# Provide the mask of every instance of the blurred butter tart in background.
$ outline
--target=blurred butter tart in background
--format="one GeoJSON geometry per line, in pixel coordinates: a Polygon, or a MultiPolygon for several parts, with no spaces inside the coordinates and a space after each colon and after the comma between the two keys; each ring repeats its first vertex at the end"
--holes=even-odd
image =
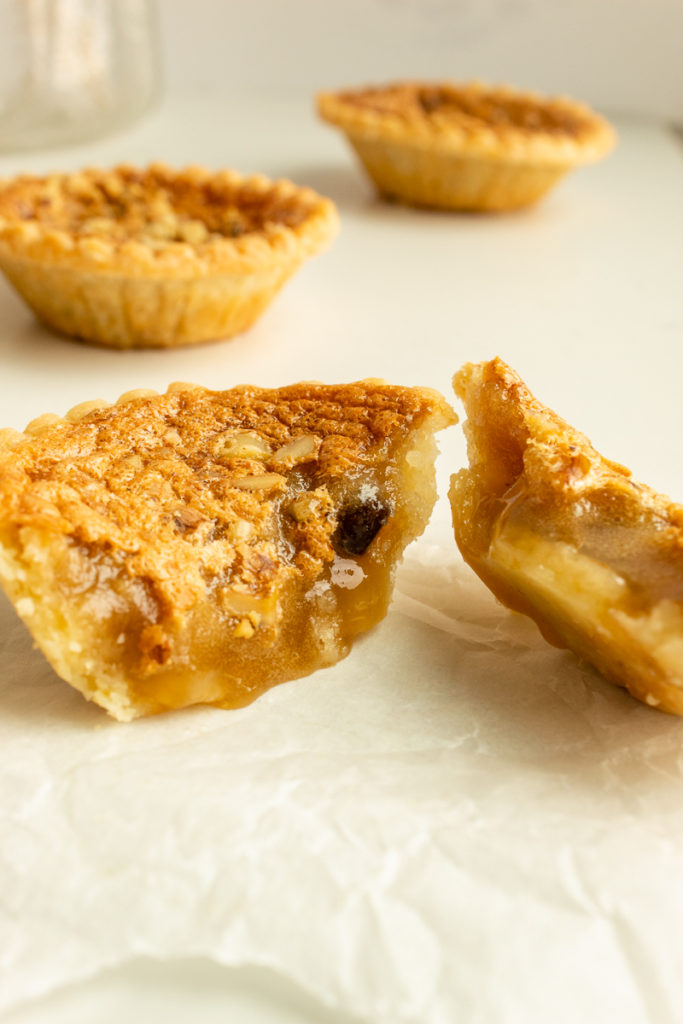
{"type": "Polygon", "coordinates": [[[0,183],[0,268],[42,322],[65,335],[114,348],[171,347],[233,336],[249,328],[304,260],[328,246],[337,231],[338,219],[333,202],[288,181],[271,181],[260,175],[245,177],[227,169],[215,173],[195,166],[176,171],[160,163],[141,169],[125,165],[108,170],[89,169],[76,173],[37,177],[25,175],[0,183]]]}
{"type": "Polygon", "coordinates": [[[489,86],[478,83],[458,84],[450,82],[401,82],[393,84],[323,93],[317,97],[320,117],[343,130],[382,197],[419,206],[458,210],[506,210],[527,206],[537,201],[571,169],[602,158],[615,144],[615,132],[606,120],[582,104],[566,97],[549,98],[503,86],[489,86]]]}

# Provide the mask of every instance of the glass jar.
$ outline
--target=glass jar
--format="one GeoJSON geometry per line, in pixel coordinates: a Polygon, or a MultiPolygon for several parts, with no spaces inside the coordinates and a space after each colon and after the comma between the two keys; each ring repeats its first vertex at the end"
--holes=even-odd
{"type": "Polygon", "coordinates": [[[160,94],[160,66],[156,11],[152,0],[0,0],[0,149],[5,152],[60,145],[104,135],[134,120],[152,106],[160,94]]]}

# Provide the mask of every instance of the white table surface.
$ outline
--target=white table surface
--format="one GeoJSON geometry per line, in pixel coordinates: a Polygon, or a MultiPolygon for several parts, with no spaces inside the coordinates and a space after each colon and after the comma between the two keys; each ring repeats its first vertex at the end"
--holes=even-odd
{"type": "MultiPolygon", "coordinates": [[[[330,251],[305,265],[252,330],[234,341],[169,352],[111,352],[55,337],[39,326],[3,280],[0,285],[0,424],[19,428],[43,411],[62,412],[80,401],[97,397],[111,399],[136,386],[163,389],[173,380],[192,380],[218,389],[245,382],[272,385],[313,378],[331,382],[382,376],[395,383],[432,385],[449,395],[451,375],[464,362],[499,355],[517,369],[537,396],[590,436],[600,451],[630,466],[638,478],[683,500],[680,440],[683,435],[683,144],[667,126],[638,120],[618,122],[620,145],[604,163],[572,174],[536,209],[502,216],[463,216],[422,212],[378,203],[339,135],[315,120],[309,95],[208,96],[175,97],[145,122],[119,136],[68,150],[0,157],[0,174],[163,159],[173,164],[200,163],[293,178],[334,198],[341,212],[342,230],[330,251]]],[[[196,960],[189,958],[166,965],[138,960],[0,1015],[3,1024],[51,1024],[128,1020],[277,1022],[300,1021],[353,1024],[349,1006],[331,1009],[257,965],[239,971],[196,960]]],[[[442,496],[427,535],[432,543],[446,543],[451,531],[444,494],[448,475],[462,464],[464,448],[458,427],[443,438],[438,474],[442,496]]],[[[544,1012],[513,987],[501,996],[500,1022],[545,1023],[544,1012]]],[[[669,993],[635,1007],[629,1022],[681,1020],[683,1001],[669,993]]],[[[565,1020],[571,1020],[572,985],[563,992],[565,1020]]],[[[681,775],[667,780],[680,796],[681,775]]],[[[47,724],[36,721],[26,727],[47,730],[47,724]]],[[[637,951],[630,967],[640,970],[637,951]]],[[[305,917],[292,928],[306,929],[305,917]]]]}

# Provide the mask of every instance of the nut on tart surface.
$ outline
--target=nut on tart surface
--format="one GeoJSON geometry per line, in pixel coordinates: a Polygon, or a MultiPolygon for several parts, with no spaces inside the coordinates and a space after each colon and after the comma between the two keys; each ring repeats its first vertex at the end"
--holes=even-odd
{"type": "Polygon", "coordinates": [[[454,376],[455,391],[465,404],[469,467],[452,476],[450,495],[456,540],[464,558],[502,603],[533,618],[547,641],[572,650],[601,671],[604,676],[650,706],[683,715],[683,507],[633,479],[628,469],[599,455],[587,438],[535,399],[519,376],[499,358],[490,362],[466,365],[454,376]]]}
{"type": "Polygon", "coordinates": [[[121,721],[200,703],[231,707],[246,705],[270,687],[334,663],[348,654],[355,636],[383,618],[391,596],[393,574],[404,547],[424,530],[436,496],[434,478],[435,432],[456,421],[444,398],[430,389],[394,387],[374,380],[339,386],[304,383],[278,389],[244,387],[222,392],[189,385],[174,385],[164,394],[130,391],[113,404],[86,401],[62,417],[40,416],[23,431],[0,431],[0,582],[58,675],[121,721]]]}
{"type": "Polygon", "coordinates": [[[317,103],[320,116],[343,131],[382,197],[418,206],[457,210],[507,210],[527,206],[537,201],[572,168],[600,159],[613,147],[616,134],[608,122],[585,105],[565,97],[547,97],[502,86],[447,82],[402,82],[319,94],[317,103]]]}
{"type": "Polygon", "coordinates": [[[175,171],[161,163],[138,169],[124,164],[109,170],[88,169],[77,173],[37,177],[25,175],[0,183],[0,269],[36,314],[47,325],[65,335],[116,348],[178,346],[233,336],[249,328],[302,262],[328,246],[339,227],[333,202],[288,181],[271,181],[260,175],[244,177],[230,170],[212,172],[197,166],[175,171]]]}

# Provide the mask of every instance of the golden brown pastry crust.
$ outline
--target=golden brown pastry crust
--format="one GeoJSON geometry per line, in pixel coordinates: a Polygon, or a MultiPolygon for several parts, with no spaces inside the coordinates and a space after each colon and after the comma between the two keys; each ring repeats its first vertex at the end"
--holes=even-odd
{"type": "Polygon", "coordinates": [[[109,170],[88,169],[75,174],[54,174],[43,178],[26,175],[0,183],[0,267],[38,315],[61,332],[115,347],[148,345],[164,347],[232,335],[248,326],[302,261],[327,246],[337,231],[338,220],[334,204],[309,189],[259,176],[244,177],[227,170],[214,173],[197,166],[175,171],[160,163],[140,170],[124,164],[109,170]]]}
{"type": "Polygon", "coordinates": [[[318,110],[322,118],[343,130],[382,194],[414,204],[455,209],[508,209],[533,203],[571,168],[602,158],[614,145],[615,133],[607,121],[586,106],[566,97],[543,97],[535,93],[478,83],[428,82],[401,82],[388,85],[318,95],[318,110]]]}
{"type": "Polygon", "coordinates": [[[465,425],[470,466],[453,477],[450,492],[456,539],[464,558],[503,603],[534,618],[548,641],[570,648],[595,665],[608,678],[650,704],[681,715],[683,707],[683,507],[633,479],[628,469],[598,454],[587,438],[535,399],[518,375],[498,358],[488,363],[465,365],[454,377],[454,387],[469,414],[465,425]]]}
{"type": "Polygon", "coordinates": [[[195,702],[245,704],[269,686],[336,660],[347,653],[353,636],[385,614],[387,595],[372,595],[372,574],[388,575],[403,546],[423,529],[433,498],[431,434],[455,419],[441,396],[427,389],[393,387],[374,380],[339,386],[304,383],[273,390],[249,387],[217,392],[188,385],[172,386],[166,394],[130,392],[113,404],[87,402],[61,417],[40,417],[22,433],[6,430],[0,438],[0,577],[20,609],[23,598],[30,626],[39,601],[41,563],[49,565],[61,594],[46,601],[54,611],[62,600],[92,619],[94,609],[120,633],[125,666],[109,666],[107,681],[82,671],[80,650],[69,665],[68,638],[43,638],[57,629],[52,611],[49,626],[33,632],[59,673],[121,719],[195,702]],[[344,617],[349,572],[367,608],[323,644],[325,606],[344,617]],[[178,668],[183,658],[211,683],[199,690],[178,668]],[[250,640],[243,667],[230,665],[231,643],[250,640]],[[409,452],[425,447],[423,469],[411,466],[409,452]],[[209,665],[219,644],[221,666],[209,665]],[[297,631],[301,634],[282,642],[283,631],[297,631]],[[402,493],[412,484],[425,495],[402,493]],[[25,589],[26,575],[39,582],[25,589]],[[335,594],[335,573],[343,594],[335,594]]]}

